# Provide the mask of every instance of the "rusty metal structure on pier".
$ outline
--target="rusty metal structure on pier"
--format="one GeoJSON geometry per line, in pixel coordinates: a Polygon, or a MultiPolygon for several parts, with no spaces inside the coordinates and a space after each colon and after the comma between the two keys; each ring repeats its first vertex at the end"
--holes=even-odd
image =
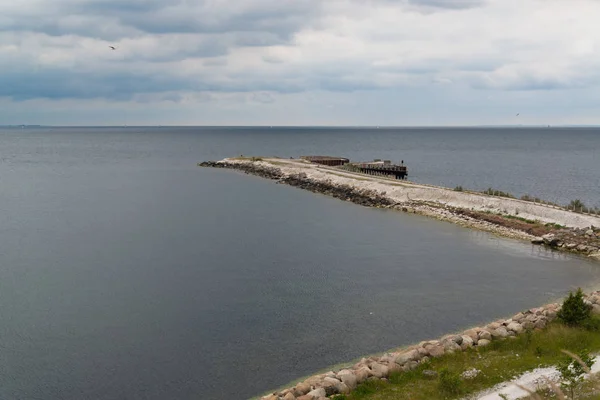
{"type": "Polygon", "coordinates": [[[371,162],[350,162],[348,158],[325,156],[301,156],[300,158],[309,162],[327,166],[336,167],[353,172],[363,173],[368,175],[379,176],[392,177],[395,179],[406,179],[408,173],[403,161],[399,164],[394,164],[389,160],[384,160],[376,159],[371,162]]]}
{"type": "Polygon", "coordinates": [[[341,166],[347,164],[350,160],[346,158],[326,156],[301,156],[300,158],[307,161],[318,164],[329,166],[341,166]]]}
{"type": "Polygon", "coordinates": [[[381,160],[377,159],[371,162],[350,163],[344,166],[344,169],[355,172],[364,173],[370,175],[378,176],[395,177],[393,178],[402,180],[406,178],[408,174],[407,167],[405,166],[403,161],[399,164],[392,164],[390,160],[381,160]]]}

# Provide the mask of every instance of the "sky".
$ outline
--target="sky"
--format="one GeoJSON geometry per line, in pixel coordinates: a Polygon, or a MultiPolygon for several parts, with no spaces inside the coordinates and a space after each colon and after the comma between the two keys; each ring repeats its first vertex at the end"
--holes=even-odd
{"type": "Polygon", "coordinates": [[[0,124],[91,125],[358,125],[403,126],[553,124],[600,124],[600,0],[11,0],[0,0],[0,124]]]}

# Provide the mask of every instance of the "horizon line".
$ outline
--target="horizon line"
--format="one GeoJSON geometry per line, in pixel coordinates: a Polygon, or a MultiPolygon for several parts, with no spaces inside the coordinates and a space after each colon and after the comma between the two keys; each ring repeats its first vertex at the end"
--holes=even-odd
{"type": "Polygon", "coordinates": [[[210,128],[369,128],[378,129],[411,128],[515,128],[531,128],[576,127],[600,127],[600,124],[559,124],[555,125],[537,124],[504,124],[506,125],[492,124],[464,125],[261,125],[245,125],[241,124],[227,125],[196,125],[192,124],[188,125],[166,124],[131,125],[127,124],[95,125],[78,124],[74,125],[48,124],[0,124],[0,128],[18,128],[22,127],[27,128],[152,128],[187,127],[210,128]]]}

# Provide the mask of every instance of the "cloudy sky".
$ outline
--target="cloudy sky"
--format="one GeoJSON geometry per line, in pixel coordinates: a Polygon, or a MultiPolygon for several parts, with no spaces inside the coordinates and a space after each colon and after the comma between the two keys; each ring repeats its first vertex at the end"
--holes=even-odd
{"type": "Polygon", "coordinates": [[[598,124],[600,115],[600,0],[0,0],[0,124],[129,125],[460,125],[495,124],[598,124]]]}

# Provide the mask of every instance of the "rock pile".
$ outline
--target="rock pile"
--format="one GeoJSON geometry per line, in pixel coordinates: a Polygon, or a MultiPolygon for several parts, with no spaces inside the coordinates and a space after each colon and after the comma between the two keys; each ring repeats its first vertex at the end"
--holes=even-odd
{"type": "Polygon", "coordinates": [[[570,228],[552,229],[552,233],[538,237],[532,236],[541,234],[529,225],[529,230],[502,225],[507,221],[501,216],[491,214],[479,213],[464,209],[437,204],[413,201],[398,203],[394,202],[383,193],[334,183],[330,180],[314,179],[309,178],[305,173],[284,173],[281,168],[258,159],[247,159],[241,160],[230,159],[221,161],[211,161],[199,163],[200,167],[225,168],[239,170],[246,173],[277,181],[284,184],[327,195],[368,207],[393,208],[428,216],[462,225],[495,233],[507,237],[528,240],[535,244],[542,245],[558,250],[576,253],[600,260],[600,228],[592,227],[584,229],[570,228]]]}
{"type": "Polygon", "coordinates": [[[594,227],[587,229],[562,229],[554,233],[547,234],[532,240],[532,243],[546,246],[552,248],[590,256],[600,259],[600,228],[594,227]]]}
{"type": "MultiPolygon", "coordinates": [[[[368,380],[386,380],[392,372],[400,372],[412,370],[434,358],[440,357],[446,354],[484,347],[490,345],[493,341],[513,338],[527,331],[544,329],[548,323],[555,319],[562,304],[554,303],[537,308],[531,309],[521,312],[506,320],[499,320],[482,327],[473,328],[458,334],[448,335],[436,340],[425,341],[413,346],[376,357],[363,358],[358,363],[338,371],[332,371],[310,377],[290,388],[260,398],[264,400],[324,400],[333,395],[349,393],[360,384],[368,380]]],[[[600,292],[595,292],[585,298],[586,303],[591,305],[594,313],[600,314],[600,292]]],[[[434,378],[438,375],[435,371],[425,370],[423,373],[434,378]]],[[[469,370],[466,374],[470,377],[477,375],[481,371],[469,370]]]]}
{"type": "Polygon", "coordinates": [[[237,169],[246,173],[269,179],[276,180],[280,183],[285,184],[318,193],[320,193],[368,207],[391,207],[394,203],[385,197],[375,191],[360,189],[345,185],[337,185],[330,181],[325,181],[310,179],[303,173],[284,175],[279,168],[269,166],[259,162],[243,162],[210,161],[200,163],[197,165],[203,167],[237,169]]]}

